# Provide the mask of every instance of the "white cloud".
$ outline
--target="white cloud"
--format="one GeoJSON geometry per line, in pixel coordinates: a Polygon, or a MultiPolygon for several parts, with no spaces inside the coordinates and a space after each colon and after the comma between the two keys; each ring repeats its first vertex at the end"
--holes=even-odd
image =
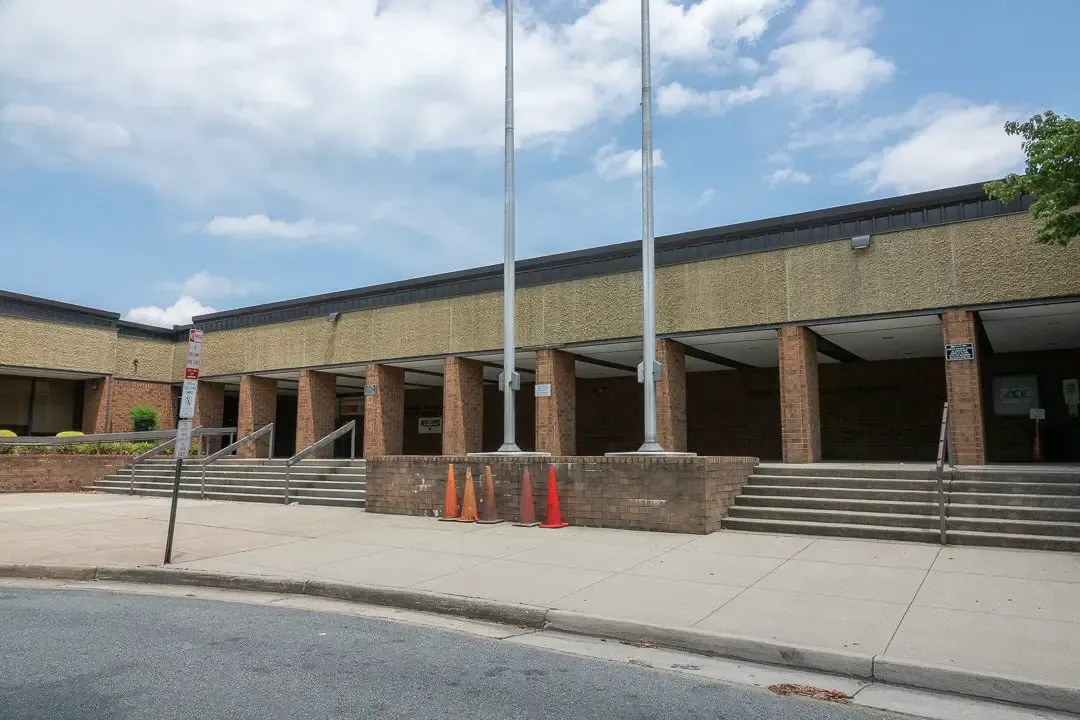
{"type": "Polygon", "coordinates": [[[715,189],[710,187],[702,191],[697,200],[690,208],[689,212],[694,212],[710,203],[715,196],[715,189]]]}
{"type": "MultiPolygon", "coordinates": [[[[615,180],[633,177],[640,177],[642,172],[642,152],[640,148],[617,151],[614,143],[609,143],[599,149],[594,157],[594,169],[599,176],[606,180],[615,180]]],[[[663,167],[665,163],[661,149],[653,149],[653,167],[663,167]]]]}
{"type": "Polygon", "coordinates": [[[215,312],[213,308],[202,304],[190,296],[182,296],[174,304],[166,308],[155,306],[148,306],[133,308],[124,315],[124,319],[134,322],[171,328],[173,326],[190,324],[193,317],[208,314],[215,312]]]}
{"type": "Polygon", "coordinates": [[[273,238],[295,240],[308,240],[323,237],[349,235],[358,232],[354,226],[346,224],[318,222],[312,219],[293,221],[275,220],[261,213],[244,217],[224,216],[216,216],[205,225],[203,230],[206,234],[222,237],[249,238],[273,238]]]}
{"type": "Polygon", "coordinates": [[[780,168],[765,176],[765,180],[771,188],[781,184],[805,184],[809,183],[811,179],[809,175],[801,171],[796,170],[791,167],[780,168]]]}
{"type": "Polygon", "coordinates": [[[793,158],[788,154],[782,151],[778,151],[771,154],[766,158],[767,162],[776,164],[789,165],[793,164],[793,158]]]}
{"type": "MultiPolygon", "coordinates": [[[[1003,124],[1017,115],[993,104],[952,107],[922,118],[917,130],[903,140],[867,157],[846,173],[847,178],[864,182],[871,192],[886,188],[905,193],[951,186],[997,178],[1023,165],[1024,156],[1019,140],[1005,134],[1003,124]]],[[[909,115],[905,115],[906,121],[917,122],[909,115]]]]}
{"type": "Polygon", "coordinates": [[[863,6],[859,0],[811,0],[796,17],[782,37],[790,42],[772,50],[768,55],[767,73],[761,76],[752,84],[733,89],[703,91],[686,87],[676,82],[661,87],[657,97],[661,114],[673,115],[691,109],[701,109],[720,114],[734,106],[769,97],[786,95],[798,98],[805,102],[824,101],[843,103],[890,79],[896,70],[894,64],[863,44],[881,15],[877,9],[863,6]]]}
{"type": "Polygon", "coordinates": [[[57,112],[51,108],[39,105],[8,103],[0,107],[0,126],[8,138],[16,144],[31,149],[39,149],[52,143],[63,142],[70,152],[78,154],[93,150],[106,150],[128,147],[132,141],[130,135],[124,127],[110,121],[88,119],[80,114],[68,114],[57,112]]]}
{"type": "Polygon", "coordinates": [[[235,296],[239,297],[246,296],[260,289],[261,284],[253,282],[235,281],[228,278],[213,275],[206,271],[200,271],[188,277],[182,282],[172,282],[163,284],[166,289],[177,291],[185,296],[204,299],[219,297],[235,296]]]}

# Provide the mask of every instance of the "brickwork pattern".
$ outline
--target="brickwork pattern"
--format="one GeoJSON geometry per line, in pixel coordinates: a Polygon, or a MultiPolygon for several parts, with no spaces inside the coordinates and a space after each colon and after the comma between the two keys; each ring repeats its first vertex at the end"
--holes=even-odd
{"type": "Polygon", "coordinates": [[[113,380],[109,377],[89,379],[84,382],[83,413],[81,431],[87,434],[105,433],[107,428],[108,392],[109,385],[113,380]]]}
{"type": "Polygon", "coordinates": [[[779,338],[781,417],[781,430],[784,463],[812,463],[821,461],[821,440],[816,336],[806,327],[785,327],[780,329],[779,338]]]}
{"type": "Polygon", "coordinates": [[[376,394],[366,398],[365,406],[364,457],[368,459],[389,455],[401,455],[403,446],[405,388],[404,383],[404,368],[375,364],[371,364],[367,366],[366,384],[376,386],[376,394]]]}
{"type": "Polygon", "coordinates": [[[662,365],[663,373],[656,387],[657,415],[657,440],[666,451],[683,452],[687,451],[686,376],[685,346],[673,340],[661,338],[656,344],[657,361],[662,365]]]}
{"type": "MultiPolygon", "coordinates": [[[[295,450],[299,452],[307,448],[336,429],[335,425],[337,418],[336,374],[305,370],[300,372],[298,389],[295,450]]],[[[321,449],[307,456],[313,458],[333,458],[333,443],[329,446],[321,449]]]]}
{"type": "Polygon", "coordinates": [[[782,458],[780,420],[779,375],[775,368],[761,368],[725,371],[695,372],[687,374],[687,429],[689,450],[708,456],[752,455],[767,460],[778,461],[782,458]]]}
{"type": "Polygon", "coordinates": [[[431,516],[442,511],[448,463],[454,463],[459,489],[469,466],[476,478],[482,474],[484,465],[491,465],[499,513],[505,520],[518,518],[522,473],[527,466],[531,475],[537,516],[542,518],[546,512],[547,469],[550,462],[557,468],[561,510],[565,519],[574,525],[704,534],[718,530],[723,517],[759,460],[751,457],[645,458],[635,457],[554,457],[547,461],[524,460],[502,457],[403,457],[374,458],[367,463],[367,512],[431,516]]]}
{"type": "MultiPolygon", "coordinates": [[[[196,398],[196,403],[192,420],[193,427],[219,428],[223,426],[225,384],[206,381],[200,381],[198,387],[196,398]]],[[[208,453],[214,453],[222,447],[223,436],[207,436],[206,441],[206,448],[208,453]]]]}
{"type": "Polygon", "coordinates": [[[90,455],[0,455],[0,493],[35,492],[79,492],[84,486],[97,482],[106,476],[130,466],[132,458],[128,456],[90,455]]]}
{"type": "Polygon", "coordinates": [[[576,418],[577,454],[582,455],[602,455],[609,452],[623,452],[635,450],[643,443],[643,387],[635,377],[577,379],[577,409],[576,418]]]}
{"type": "MultiPolygon", "coordinates": [[[[277,407],[277,383],[275,379],[249,375],[241,376],[239,397],[238,418],[238,439],[246,436],[270,423],[275,422],[277,407]]],[[[267,457],[269,450],[269,438],[265,436],[254,442],[245,444],[237,450],[237,456],[246,458],[267,457]]]]}
{"type": "MultiPolygon", "coordinates": [[[[980,465],[986,462],[985,428],[982,404],[982,392],[980,367],[981,353],[976,350],[973,361],[945,361],[946,386],[950,408],[950,424],[956,463],[963,465],[980,465]]],[[[965,311],[950,311],[942,315],[943,344],[970,343],[978,346],[978,337],[973,313],[965,311]]]]}
{"type": "Polygon", "coordinates": [[[442,423],[442,453],[446,455],[461,455],[482,450],[483,435],[484,385],[483,365],[479,361],[458,357],[447,357],[444,361],[442,423]]]}
{"type": "Polygon", "coordinates": [[[112,388],[107,432],[129,432],[133,430],[130,412],[132,408],[141,406],[150,407],[157,411],[160,430],[176,429],[176,416],[175,391],[172,384],[111,378],[112,388]]]}
{"type": "Polygon", "coordinates": [[[535,446],[538,452],[548,452],[555,456],[571,456],[575,454],[577,445],[576,431],[577,425],[577,393],[576,362],[573,354],[553,349],[542,349],[536,353],[536,383],[541,384],[546,383],[551,385],[551,397],[535,397],[535,446]]]}

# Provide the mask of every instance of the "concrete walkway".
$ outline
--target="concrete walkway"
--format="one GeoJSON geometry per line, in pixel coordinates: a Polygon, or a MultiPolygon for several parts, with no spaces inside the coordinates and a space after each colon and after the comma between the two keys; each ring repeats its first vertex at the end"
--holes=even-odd
{"type": "MultiPolygon", "coordinates": [[[[190,501],[181,501],[175,543],[175,567],[230,573],[361,583],[513,602],[667,626],[694,628],[819,648],[855,652],[1080,689],[1080,557],[1076,554],[723,532],[708,537],[586,528],[549,530],[436,522],[432,519],[368,514],[354,509],[190,501]]],[[[0,563],[133,566],[161,564],[168,512],[167,500],[86,494],[0,495],[0,563]]]]}

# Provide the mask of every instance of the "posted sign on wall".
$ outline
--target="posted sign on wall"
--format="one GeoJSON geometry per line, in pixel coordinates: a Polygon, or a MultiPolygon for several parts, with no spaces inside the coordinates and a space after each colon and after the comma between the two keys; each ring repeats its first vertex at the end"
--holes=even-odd
{"type": "Polygon", "coordinates": [[[188,457],[190,448],[192,429],[192,421],[196,403],[199,372],[201,361],[201,354],[203,339],[203,331],[192,328],[189,332],[189,341],[183,388],[181,397],[174,456],[179,459],[188,457]]]}
{"type": "Polygon", "coordinates": [[[975,356],[975,349],[973,343],[961,343],[959,344],[948,344],[945,346],[946,352],[946,361],[961,361],[974,360],[975,356]]]}

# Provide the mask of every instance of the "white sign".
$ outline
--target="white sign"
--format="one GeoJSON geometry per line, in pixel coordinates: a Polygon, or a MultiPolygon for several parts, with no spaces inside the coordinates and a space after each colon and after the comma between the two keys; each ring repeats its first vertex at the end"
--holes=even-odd
{"type": "Polygon", "coordinates": [[[419,434],[442,434],[442,417],[421,417],[419,420],[419,426],[418,430],[419,434]]]}
{"type": "Polygon", "coordinates": [[[177,436],[174,451],[174,457],[180,459],[188,457],[191,442],[192,432],[192,421],[189,419],[182,419],[178,422],[177,431],[177,436]]]}
{"type": "Polygon", "coordinates": [[[373,384],[366,384],[364,387],[364,397],[372,397],[376,396],[377,392],[377,386],[373,384]]]}
{"type": "Polygon", "coordinates": [[[1066,405],[1080,405],[1080,382],[1077,378],[1063,380],[1063,392],[1066,405]]]}
{"type": "Polygon", "coordinates": [[[537,383],[534,387],[534,397],[552,397],[552,387],[550,383],[537,383]]]}
{"type": "Polygon", "coordinates": [[[1029,415],[1030,419],[1037,420],[1045,420],[1046,416],[1046,410],[1043,408],[1030,408],[1029,415]]]}
{"type": "Polygon", "coordinates": [[[946,352],[946,361],[964,361],[973,360],[975,356],[974,343],[962,343],[960,344],[948,344],[945,346],[946,352]]]}
{"type": "Polygon", "coordinates": [[[179,418],[189,420],[193,418],[196,403],[198,380],[196,379],[184,380],[180,403],[179,414],[179,418]]]}

